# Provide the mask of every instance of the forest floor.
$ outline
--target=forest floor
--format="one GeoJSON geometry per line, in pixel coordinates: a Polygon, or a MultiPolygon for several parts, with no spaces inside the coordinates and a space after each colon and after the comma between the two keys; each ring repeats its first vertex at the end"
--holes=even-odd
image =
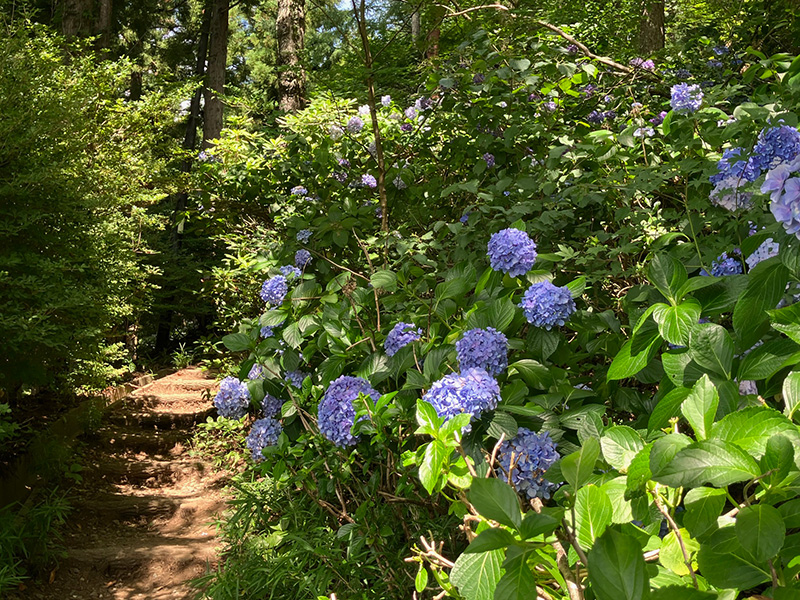
{"type": "Polygon", "coordinates": [[[67,556],[49,576],[49,582],[29,586],[19,597],[40,600],[102,599],[119,600],[169,600],[193,598],[196,593],[186,582],[213,568],[217,557],[215,520],[225,508],[224,488],[228,477],[201,459],[190,456],[188,443],[194,425],[205,420],[212,410],[209,394],[217,384],[198,368],[188,368],[171,374],[135,391],[114,406],[104,419],[103,425],[89,443],[84,459],[83,481],[75,490],[77,496],[64,533],[67,556]]]}

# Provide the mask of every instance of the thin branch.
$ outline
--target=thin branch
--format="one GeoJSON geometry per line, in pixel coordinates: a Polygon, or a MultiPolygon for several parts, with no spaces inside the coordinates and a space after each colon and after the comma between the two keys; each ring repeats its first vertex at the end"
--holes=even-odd
{"type": "Polygon", "coordinates": [[[684,559],[685,564],[687,567],[692,578],[695,589],[699,589],[697,578],[695,573],[691,565],[691,558],[687,550],[682,537],[680,533],[679,528],[667,509],[663,505],[658,490],[650,490],[654,500],[654,503],[663,516],[664,516],[675,535],[681,549],[684,559]]]}
{"type": "MultiPolygon", "coordinates": [[[[504,5],[498,4],[493,4],[489,5],[485,5],[474,7],[469,8],[455,12],[451,12],[442,18],[449,18],[461,16],[474,11],[485,9],[494,9],[498,10],[509,11],[510,9],[504,5]]],[[[436,5],[451,11],[453,10],[448,7],[443,5],[438,4],[436,5]]]]}
{"type": "Polygon", "coordinates": [[[494,447],[490,458],[489,465],[489,469],[487,472],[486,477],[489,478],[491,473],[492,473],[494,464],[498,450],[501,445],[505,439],[505,433],[503,432],[500,437],[497,443],[494,447]]]}

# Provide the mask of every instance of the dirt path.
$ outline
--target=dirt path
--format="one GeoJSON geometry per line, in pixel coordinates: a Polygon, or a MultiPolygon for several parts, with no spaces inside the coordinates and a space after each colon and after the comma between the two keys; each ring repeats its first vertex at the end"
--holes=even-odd
{"type": "Polygon", "coordinates": [[[226,483],[224,475],[214,472],[211,465],[188,455],[187,442],[194,424],[203,421],[213,411],[205,390],[214,391],[215,383],[199,369],[182,370],[158,380],[132,393],[110,412],[96,438],[91,440],[78,497],[65,534],[68,556],[51,576],[51,583],[29,588],[20,597],[42,600],[97,599],[130,600],[192,599],[194,593],[185,582],[204,573],[216,560],[214,519],[223,511],[225,502],[221,488],[226,483]]]}

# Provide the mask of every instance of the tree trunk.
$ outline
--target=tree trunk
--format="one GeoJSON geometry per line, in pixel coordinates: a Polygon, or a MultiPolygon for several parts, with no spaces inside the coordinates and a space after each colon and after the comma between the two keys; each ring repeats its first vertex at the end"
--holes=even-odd
{"type": "Polygon", "coordinates": [[[411,14],[411,33],[412,41],[415,47],[419,47],[421,32],[421,13],[419,7],[411,14]]]}
{"type": "Polygon", "coordinates": [[[219,138],[223,125],[223,103],[220,96],[224,93],[225,76],[227,61],[229,0],[212,0],[208,60],[204,94],[205,98],[203,130],[203,149],[213,146],[212,140],[219,138]]]}
{"type": "Polygon", "coordinates": [[[441,24],[445,15],[445,9],[438,5],[435,5],[432,12],[433,22],[433,27],[427,35],[426,44],[426,58],[436,58],[439,54],[439,44],[441,32],[441,24]]]}
{"type": "Polygon", "coordinates": [[[65,0],[63,4],[62,15],[62,33],[68,38],[77,36],[82,37],[90,34],[92,30],[93,18],[92,12],[93,4],[93,0],[65,0]]]}
{"type": "Polygon", "coordinates": [[[301,54],[304,48],[305,26],[305,0],[278,0],[278,10],[276,22],[276,34],[278,50],[277,55],[277,64],[279,69],[278,88],[278,99],[279,109],[286,112],[294,112],[301,109],[305,104],[306,77],[301,60],[301,54]]]}
{"type": "Polygon", "coordinates": [[[97,25],[97,32],[99,36],[98,41],[98,47],[105,51],[109,50],[111,38],[112,16],[112,0],[99,0],[99,13],[97,25]]]}
{"type": "Polygon", "coordinates": [[[663,0],[654,1],[646,0],[642,8],[642,13],[639,26],[639,33],[638,42],[639,50],[643,56],[664,48],[665,42],[665,6],[663,0]]]}

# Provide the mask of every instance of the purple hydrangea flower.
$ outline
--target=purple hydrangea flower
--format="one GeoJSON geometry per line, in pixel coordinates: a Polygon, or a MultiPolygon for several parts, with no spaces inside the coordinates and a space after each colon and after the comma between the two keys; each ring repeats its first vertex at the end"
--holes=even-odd
{"type": "Polygon", "coordinates": [[[629,64],[635,68],[639,68],[645,70],[651,71],[655,70],[655,65],[653,60],[649,59],[646,60],[638,57],[631,60],[629,64]]]}
{"type": "Polygon", "coordinates": [[[240,381],[235,377],[230,376],[223,379],[220,384],[220,388],[213,401],[219,415],[226,418],[238,419],[246,414],[250,399],[250,394],[247,385],[240,381]]]}
{"type": "Polygon", "coordinates": [[[347,124],[347,128],[350,133],[355,134],[359,133],[362,129],[364,125],[363,120],[358,116],[354,116],[349,119],[347,124]]]}
{"type": "MultiPolygon", "coordinates": [[[[431,404],[439,416],[448,419],[461,413],[468,413],[474,418],[479,418],[483,412],[495,409],[500,397],[500,391],[498,383],[484,369],[473,368],[464,371],[460,374],[452,373],[433,383],[427,393],[423,396],[423,400],[431,404]]],[[[471,430],[471,423],[462,430],[466,432],[471,430]]]]}
{"type": "Polygon", "coordinates": [[[547,499],[554,488],[554,484],[544,479],[544,473],[558,460],[559,456],[555,449],[555,444],[547,432],[539,434],[520,426],[517,434],[513,439],[503,442],[500,446],[498,454],[499,462],[505,473],[508,481],[518,492],[524,494],[531,499],[537,497],[547,499]]]}
{"type": "Polygon", "coordinates": [[[364,174],[361,178],[362,185],[371,188],[377,188],[377,180],[373,175],[369,174],[364,174]]]}
{"type": "Polygon", "coordinates": [[[263,326],[260,331],[260,334],[262,338],[266,339],[274,336],[274,327],[272,326],[263,326]]]}
{"type": "Polygon", "coordinates": [[[345,168],[350,168],[351,165],[348,159],[344,158],[339,158],[337,162],[341,166],[345,168]]]}
{"type": "Polygon", "coordinates": [[[413,129],[413,125],[410,123],[403,123],[400,125],[401,131],[402,131],[406,133],[411,132],[413,129]]]}
{"type": "Polygon", "coordinates": [[[542,327],[549,330],[554,326],[563,326],[576,309],[575,303],[568,288],[555,286],[550,281],[546,280],[531,285],[525,293],[522,300],[519,304],[528,322],[537,327],[542,327]]]}
{"type": "Polygon", "coordinates": [[[358,112],[361,117],[365,117],[369,115],[370,113],[370,109],[369,105],[363,105],[359,107],[358,112]]]}
{"type": "Polygon", "coordinates": [[[723,68],[723,64],[720,60],[712,59],[707,62],[708,67],[714,69],[719,69],[723,68]]]}
{"type": "Polygon", "coordinates": [[[271,417],[265,417],[254,422],[246,439],[246,447],[251,450],[251,455],[254,461],[258,462],[264,459],[262,450],[267,447],[276,445],[283,428],[280,423],[271,417]]]}
{"type": "Polygon", "coordinates": [[[335,171],[334,173],[333,171],[333,176],[338,182],[343,183],[347,180],[348,175],[347,172],[341,171],[335,171]]]}
{"type": "Polygon", "coordinates": [[[305,196],[308,194],[308,190],[304,187],[299,185],[292,188],[290,193],[294,196],[305,196]]]}
{"type": "Polygon", "coordinates": [[[282,400],[267,393],[262,402],[262,414],[266,417],[273,417],[279,413],[283,404],[282,400]]]}
{"type": "Polygon", "coordinates": [[[390,95],[385,95],[381,97],[381,103],[384,107],[388,107],[391,103],[392,100],[390,95]]]}
{"type": "Polygon", "coordinates": [[[550,100],[546,102],[542,105],[544,109],[545,110],[549,112],[555,112],[557,109],[557,105],[555,101],[550,100]]]}
{"type": "Polygon", "coordinates": [[[352,402],[362,394],[370,397],[374,402],[380,398],[380,394],[364,378],[348,376],[341,376],[330,384],[319,404],[318,411],[318,424],[320,431],[325,438],[342,448],[358,443],[358,437],[352,435],[351,431],[355,417],[355,409],[352,402]]]}
{"type": "Polygon", "coordinates": [[[463,224],[467,224],[471,211],[467,211],[460,217],[459,221],[463,224]]]}
{"type": "Polygon", "coordinates": [[[489,241],[487,255],[489,256],[492,269],[507,273],[514,278],[523,275],[529,271],[535,262],[537,254],[535,242],[529,237],[527,233],[514,228],[508,228],[494,234],[489,241]]]}
{"type": "Polygon", "coordinates": [[[262,365],[255,363],[251,368],[248,374],[247,379],[253,381],[266,378],[266,374],[264,369],[262,365]]]}
{"type": "Polygon", "coordinates": [[[665,111],[661,111],[659,114],[649,120],[649,122],[656,126],[660,125],[664,120],[668,113],[665,111]]]}
{"type": "Polygon", "coordinates": [[[782,125],[766,129],[759,134],[759,138],[754,148],[750,159],[752,166],[759,174],[765,170],[772,169],[785,162],[791,162],[800,155],[800,132],[794,127],[782,125]]]}
{"type": "Polygon", "coordinates": [[[791,177],[800,170],[800,157],[789,163],[784,162],[769,171],[761,188],[762,193],[770,193],[770,210],[778,222],[782,223],[787,233],[796,235],[800,239],[800,177],[791,177]]]}
{"type": "Polygon", "coordinates": [[[759,263],[773,257],[778,256],[780,247],[779,244],[770,237],[765,240],[762,244],[745,259],[748,269],[752,269],[759,263]]]}
{"type": "Polygon", "coordinates": [[[507,102],[503,101],[501,101],[498,103],[498,107],[503,108],[507,108],[507,102]]]}
{"type": "Polygon", "coordinates": [[[456,347],[459,364],[462,370],[477,368],[483,369],[493,376],[497,376],[508,368],[508,341],[505,335],[491,327],[484,329],[477,328],[466,331],[461,339],[456,343],[456,347]]]}
{"type": "Polygon", "coordinates": [[[646,137],[650,137],[654,136],[655,132],[653,128],[648,126],[649,127],[637,128],[633,133],[633,137],[643,138],[646,137]]]}
{"type": "Polygon", "coordinates": [[[418,114],[416,108],[412,106],[413,107],[408,107],[404,112],[406,118],[410,120],[412,120],[416,118],[418,114]]]}
{"type": "Polygon", "coordinates": [[[683,113],[688,114],[696,111],[702,106],[703,93],[699,85],[680,83],[672,87],[670,104],[673,110],[677,113],[683,113]]]}
{"type": "Polygon", "coordinates": [[[262,285],[260,295],[263,301],[268,304],[277,305],[275,306],[282,304],[288,290],[288,285],[286,277],[282,275],[277,275],[265,281],[262,285]]]}
{"type": "Polygon", "coordinates": [[[305,249],[301,249],[296,252],[295,257],[295,263],[296,267],[301,269],[306,267],[312,262],[312,257],[309,251],[305,249]]]}
{"type": "MultiPolygon", "coordinates": [[[[737,258],[728,256],[727,253],[723,253],[712,262],[711,272],[711,276],[718,277],[729,275],[743,274],[743,268],[741,263],[737,258]]],[[[706,276],[710,274],[704,270],[701,270],[699,275],[706,276]]]]}
{"type": "Polygon", "coordinates": [[[384,345],[387,356],[392,356],[402,348],[412,342],[419,340],[422,335],[422,330],[409,323],[400,322],[394,326],[387,336],[384,345]]]}
{"type": "Polygon", "coordinates": [[[587,121],[590,123],[597,124],[602,123],[605,117],[603,112],[596,110],[592,110],[587,116],[587,121]]]}
{"type": "Polygon", "coordinates": [[[569,44],[566,48],[567,53],[570,54],[575,54],[577,53],[579,49],[577,45],[573,44],[569,44]]]}
{"type": "Polygon", "coordinates": [[[303,382],[308,375],[308,374],[298,370],[286,372],[284,379],[293,386],[299,389],[302,388],[303,382]]]}
{"type": "Polygon", "coordinates": [[[495,163],[495,158],[493,154],[489,153],[485,153],[482,157],[484,161],[485,161],[488,168],[490,168],[494,167],[495,163]]]}
{"type": "Polygon", "coordinates": [[[296,241],[303,243],[307,243],[312,235],[311,230],[307,229],[303,229],[298,232],[296,236],[296,241]]]}
{"type": "Polygon", "coordinates": [[[739,391],[740,395],[758,395],[758,391],[757,386],[755,381],[751,380],[744,380],[739,383],[739,391]]]}
{"type": "Polygon", "coordinates": [[[691,78],[691,72],[684,68],[680,68],[675,71],[675,75],[677,79],[681,80],[685,80],[691,78]]]}

